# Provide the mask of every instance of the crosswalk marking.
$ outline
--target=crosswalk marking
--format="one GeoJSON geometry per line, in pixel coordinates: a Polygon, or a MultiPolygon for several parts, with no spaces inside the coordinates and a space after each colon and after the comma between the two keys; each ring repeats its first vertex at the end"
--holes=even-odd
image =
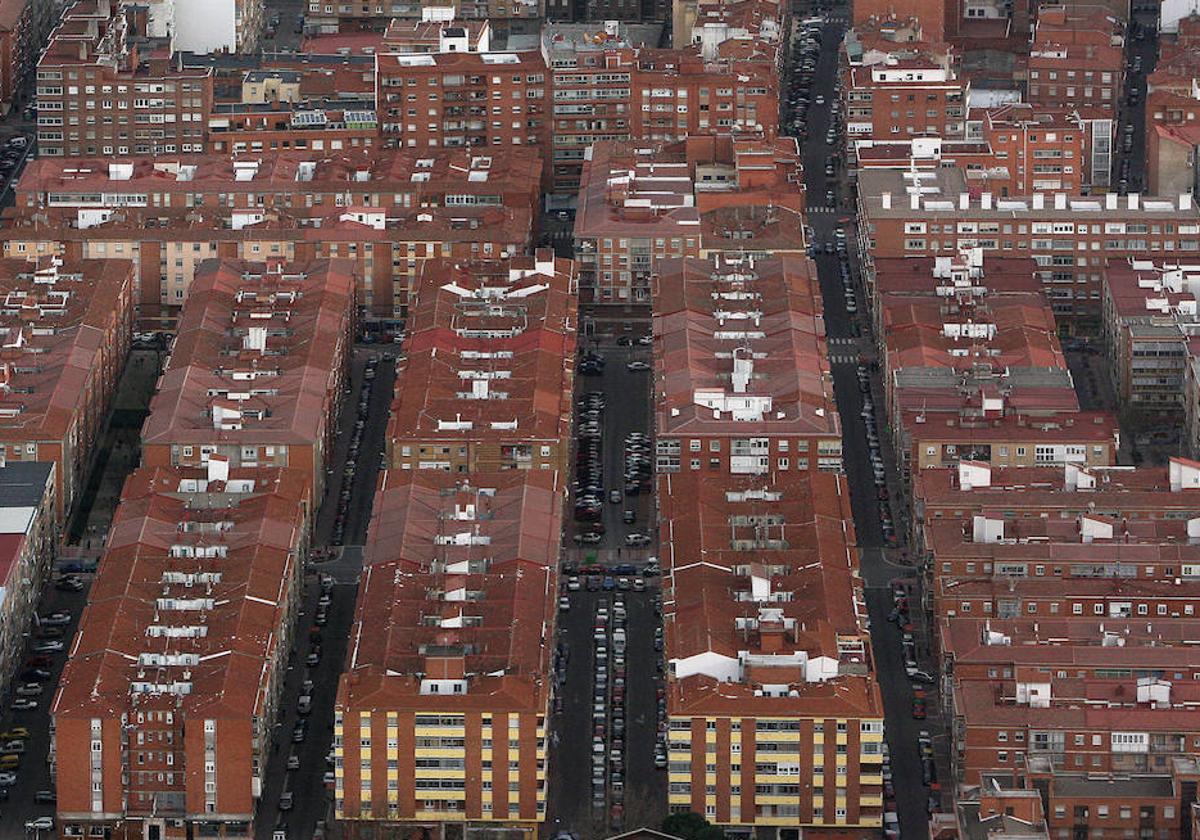
{"type": "Polygon", "coordinates": [[[858,355],[830,354],[829,359],[831,364],[857,364],[858,360],[858,355]]]}

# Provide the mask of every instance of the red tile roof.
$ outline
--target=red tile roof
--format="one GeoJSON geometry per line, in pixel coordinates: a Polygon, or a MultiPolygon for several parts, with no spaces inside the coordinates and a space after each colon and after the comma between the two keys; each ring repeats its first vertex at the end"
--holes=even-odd
{"type": "MultiPolygon", "coordinates": [[[[86,260],[64,264],[57,257],[36,262],[21,260],[0,260],[0,405],[0,441],[63,441],[74,426],[89,394],[85,384],[102,374],[109,351],[106,346],[127,348],[132,321],[127,317],[132,300],[133,264],[125,260],[86,260]]],[[[107,364],[121,361],[113,357],[107,364]]]]}
{"type": "Polygon", "coordinates": [[[840,421],[833,400],[820,292],[812,261],[802,256],[735,261],[728,259],[707,260],[693,258],[663,262],[653,279],[656,431],[660,435],[692,434],[803,435],[840,438],[840,421]],[[733,375],[735,368],[746,371],[743,385],[733,375]]]}
{"type": "Polygon", "coordinates": [[[544,709],[548,693],[557,591],[556,578],[564,495],[557,471],[545,470],[453,475],[437,471],[391,471],[385,474],[374,505],[355,620],[338,695],[338,707],[447,710],[486,709],[495,711],[544,709]],[[441,692],[435,698],[422,691],[422,681],[440,671],[466,681],[461,693],[441,692]]]}
{"type": "Polygon", "coordinates": [[[204,262],[192,283],[188,305],[184,308],[171,358],[150,407],[150,414],[142,433],[146,445],[236,442],[250,445],[315,444],[321,440],[340,373],[337,366],[350,339],[354,300],[353,264],[347,260],[321,260],[281,267],[236,260],[204,262]]]}
{"type": "Polygon", "coordinates": [[[527,259],[456,264],[445,260],[426,263],[410,301],[405,357],[400,366],[388,432],[389,440],[439,438],[449,441],[491,439],[516,442],[563,440],[569,438],[576,334],[576,266],[543,250],[534,265],[527,259]]]}
{"type": "Polygon", "coordinates": [[[122,715],[175,686],[180,707],[188,715],[263,716],[268,686],[263,670],[277,655],[282,620],[302,558],[297,555],[306,538],[311,486],[302,472],[291,470],[233,470],[222,484],[211,484],[200,470],[144,468],[128,476],[109,536],[109,541],[52,707],[53,714],[105,717],[122,715]],[[151,664],[155,657],[188,657],[175,664],[151,664]]]}
{"type": "Polygon", "coordinates": [[[843,476],[831,473],[778,473],[755,477],[688,472],[659,476],[660,541],[663,547],[665,650],[672,665],[667,707],[671,715],[709,715],[878,717],[883,712],[873,672],[853,535],[848,491],[843,476]]]}

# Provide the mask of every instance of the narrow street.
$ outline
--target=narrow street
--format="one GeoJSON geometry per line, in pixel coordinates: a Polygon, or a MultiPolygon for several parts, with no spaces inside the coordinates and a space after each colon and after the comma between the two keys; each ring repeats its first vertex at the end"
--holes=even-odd
{"type": "Polygon", "coordinates": [[[303,603],[280,706],[282,712],[276,728],[256,824],[256,838],[270,840],[275,829],[285,828],[288,840],[311,840],[319,821],[329,821],[333,790],[325,777],[335,769],[331,755],[334,706],[348,638],[353,622],[363,543],[370,520],[375,487],[384,448],[384,440],[395,377],[394,352],[356,346],[352,366],[327,475],[326,496],[318,512],[314,545],[319,555],[306,576],[303,603]],[[327,624],[319,628],[313,622],[319,600],[325,594],[317,583],[317,573],[332,575],[327,624]],[[354,473],[347,481],[346,468],[358,420],[363,420],[354,473]],[[330,544],[339,512],[344,513],[344,549],[330,544]],[[305,664],[313,642],[309,635],[321,640],[322,655],[315,667],[305,664]],[[311,712],[302,716],[297,703],[306,686],[311,692],[311,712]],[[300,742],[293,741],[294,728],[301,717],[308,720],[307,734],[300,742]],[[379,359],[373,379],[365,378],[366,363],[372,356],[379,359]],[[280,811],[280,797],[285,791],[292,792],[292,809],[280,811]],[[367,394],[366,415],[359,410],[360,398],[367,394]],[[288,760],[294,756],[299,766],[289,769],[288,760]],[[343,489],[351,490],[343,503],[343,489]]]}
{"type": "MultiPolygon", "coordinates": [[[[898,549],[885,547],[880,522],[880,514],[863,417],[863,394],[859,391],[856,370],[860,354],[872,354],[867,305],[853,259],[858,312],[848,313],[841,278],[841,256],[825,252],[824,243],[833,241],[840,224],[852,245],[857,240],[853,228],[853,197],[848,193],[842,166],[832,180],[824,174],[828,155],[845,151],[843,135],[833,144],[824,144],[826,130],[831,126],[831,110],[820,106],[810,109],[803,145],[805,175],[814,243],[822,249],[814,256],[820,279],[835,395],[843,427],[843,461],[851,496],[871,627],[874,659],[885,707],[885,723],[902,837],[922,837],[928,830],[927,800],[931,789],[923,786],[918,738],[919,730],[931,731],[941,756],[948,746],[939,729],[942,723],[933,716],[939,704],[931,697],[929,720],[916,721],[911,717],[912,686],[906,673],[899,625],[886,620],[893,607],[891,581],[913,576],[914,570],[897,562],[902,555],[898,549]],[[837,206],[822,206],[828,189],[836,191],[837,206]]],[[[823,25],[820,55],[809,95],[836,102],[837,53],[846,24],[837,19],[823,25]]],[[[894,460],[884,447],[888,486],[900,491],[894,460]]],[[[881,440],[887,440],[885,414],[881,409],[876,416],[881,440]]],[[[918,650],[929,651],[928,636],[921,638],[919,628],[914,628],[918,650]]],[[[872,393],[879,394],[878,375],[872,376],[872,393]]],[[[905,529],[898,521],[897,533],[902,540],[905,529]]],[[[899,514],[900,502],[893,500],[892,506],[899,514]]]]}
{"type": "Polygon", "coordinates": [[[581,354],[594,353],[607,360],[602,374],[576,377],[576,400],[595,393],[603,396],[600,446],[605,492],[600,521],[605,529],[599,545],[576,546],[571,538],[592,523],[566,522],[563,580],[578,579],[578,589],[563,591],[570,608],[559,613],[555,692],[563,701],[552,719],[548,828],[569,830],[581,840],[605,837],[623,829],[659,825],[665,816],[666,774],[653,763],[658,721],[657,692],[662,684],[661,652],[654,649],[656,628],[661,627],[656,603],[660,579],[633,574],[607,575],[600,572],[628,563],[640,569],[657,549],[626,547],[626,533],[657,533],[653,494],[621,495],[621,503],[611,503],[608,492],[624,485],[626,435],[637,431],[652,437],[650,371],[627,371],[626,364],[633,360],[651,361],[649,347],[618,345],[618,336],[636,337],[650,329],[646,321],[627,332],[605,323],[594,337],[582,342],[581,354]],[[618,654],[613,629],[620,622],[627,633],[627,649],[618,654]],[[589,759],[598,733],[604,747],[599,759],[589,759]],[[581,565],[596,562],[596,574],[574,574],[581,565]],[[634,523],[623,522],[626,509],[636,513],[634,523]],[[602,626],[596,615],[602,607],[608,617],[602,626]],[[618,605],[625,609],[625,619],[618,621],[618,605]],[[608,651],[603,658],[596,653],[601,645],[608,651]],[[617,703],[619,684],[624,697],[617,703]]]}

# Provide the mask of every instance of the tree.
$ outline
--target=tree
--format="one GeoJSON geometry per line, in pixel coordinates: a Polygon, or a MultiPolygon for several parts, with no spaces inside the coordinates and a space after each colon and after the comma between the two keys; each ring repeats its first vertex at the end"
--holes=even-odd
{"type": "Polygon", "coordinates": [[[694,812],[670,814],[663,822],[661,831],[686,840],[723,840],[725,832],[717,826],[711,824],[702,816],[694,812]]]}

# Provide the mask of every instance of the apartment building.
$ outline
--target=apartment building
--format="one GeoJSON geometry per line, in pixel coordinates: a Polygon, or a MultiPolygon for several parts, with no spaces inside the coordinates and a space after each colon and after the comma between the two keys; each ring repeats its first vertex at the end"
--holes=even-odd
{"type": "Polygon", "coordinates": [[[665,655],[668,661],[668,805],[673,812],[695,811],[723,828],[775,836],[781,828],[870,830],[882,826],[882,705],[874,673],[852,530],[849,494],[843,477],[833,473],[779,471],[753,476],[683,471],[659,476],[660,539],[667,575],[664,579],[665,655]]]}
{"type": "Polygon", "coordinates": [[[302,567],[307,555],[312,501],[311,483],[303,470],[231,467],[225,459],[213,456],[203,468],[143,466],[128,477],[76,637],[51,707],[54,729],[51,760],[57,771],[57,824],[63,836],[107,836],[252,838],[292,643],[292,623],[300,605],[302,567]]]}
{"type": "Polygon", "coordinates": [[[969,460],[997,466],[1063,463],[1104,466],[1114,463],[1117,441],[1115,417],[1105,412],[1082,412],[1057,335],[1056,320],[1038,284],[1033,259],[1014,257],[999,259],[991,272],[981,248],[971,247],[954,257],[878,259],[871,282],[889,424],[902,475],[910,476],[923,469],[969,460]]]}
{"type": "Polygon", "coordinates": [[[174,63],[168,45],[135,36],[126,12],[110,0],[81,0],[68,8],[51,35],[37,65],[38,148],[40,157],[86,156],[123,157],[206,152],[206,122],[213,103],[212,69],[186,69],[174,63]]]}
{"type": "Polygon", "coordinates": [[[352,259],[358,277],[357,298],[363,319],[386,321],[405,317],[409,289],[425,259],[439,257],[467,259],[525,252],[532,239],[540,162],[532,150],[507,150],[484,156],[438,149],[423,158],[411,152],[376,149],[317,159],[312,152],[283,152],[229,166],[216,157],[192,166],[182,162],[128,169],[89,162],[41,161],[27,169],[18,206],[8,211],[4,254],[20,257],[44,254],[132,259],[138,279],[138,317],[150,328],[172,327],[185,301],[199,262],[209,258],[303,262],[329,258],[352,259]],[[346,189],[351,184],[361,185],[361,191],[346,189]],[[130,193],[116,191],[131,183],[130,193]]]}
{"type": "Polygon", "coordinates": [[[397,368],[397,383],[387,431],[389,463],[398,470],[434,470],[466,474],[507,470],[550,470],[564,475],[570,453],[575,346],[577,335],[577,277],[574,262],[555,258],[550,249],[539,249],[533,256],[458,264],[445,261],[427,263],[417,284],[406,327],[405,353],[397,368]]]}
{"type": "Polygon", "coordinates": [[[547,68],[539,52],[460,52],[456,50],[438,53],[376,53],[376,97],[383,136],[400,148],[418,149],[465,147],[477,148],[482,154],[494,147],[532,146],[545,151],[550,123],[547,118],[547,68]]]}
{"type": "Polygon", "coordinates": [[[202,467],[218,456],[234,467],[286,467],[304,472],[318,499],[322,494],[341,392],[346,382],[354,327],[354,278],[351,264],[336,259],[301,264],[265,263],[214,259],[203,264],[182,315],[172,353],[150,405],[150,415],[142,431],[142,459],[147,466],[202,467]]]}
{"type": "Polygon", "coordinates": [[[1115,118],[1124,87],[1123,24],[1107,14],[1104,9],[1093,6],[1074,7],[1047,5],[1038,9],[1028,57],[1027,101],[1036,106],[1069,107],[1087,106],[1099,108],[1115,118]]]}
{"type": "Polygon", "coordinates": [[[998,466],[1031,466],[1049,464],[1072,464],[1088,467],[1115,465],[1120,431],[1116,418],[1109,412],[1083,411],[1050,417],[1013,413],[992,416],[977,407],[966,407],[956,414],[929,415],[919,409],[906,409],[893,422],[903,427],[907,435],[902,459],[904,476],[909,478],[919,470],[955,465],[962,460],[983,461],[998,466]]]}
{"type": "Polygon", "coordinates": [[[549,25],[543,33],[542,51],[553,74],[554,115],[549,190],[572,194],[585,188],[587,148],[602,142],[642,141],[659,142],[682,141],[690,137],[744,132],[774,138],[778,129],[778,118],[781,15],[771,3],[757,3],[733,21],[722,8],[705,9],[693,25],[690,45],[675,49],[655,49],[659,28],[650,26],[594,25],[549,25]]]}
{"type": "Polygon", "coordinates": [[[0,443],[6,462],[43,461],[54,462],[55,518],[62,524],[82,490],[129,351],[134,319],[132,266],[127,260],[66,262],[54,256],[35,260],[13,259],[0,261],[0,327],[5,337],[0,353],[0,443]]]}
{"type": "Polygon", "coordinates": [[[846,109],[846,133],[851,138],[938,137],[952,139],[963,135],[970,85],[968,81],[960,78],[953,66],[926,55],[905,56],[889,53],[879,56],[872,53],[864,56],[860,63],[852,61],[844,70],[843,98],[846,109]],[[867,64],[873,56],[879,60],[867,64]]]}
{"type": "Polygon", "coordinates": [[[1197,306],[1197,294],[1200,290],[1200,266],[1173,265],[1133,259],[1110,261],[1104,276],[1103,325],[1104,349],[1109,362],[1107,366],[1120,406],[1135,413],[1177,417],[1185,405],[1187,372],[1192,355],[1191,337],[1200,322],[1197,306]]]}
{"type": "Polygon", "coordinates": [[[335,710],[336,816],[348,838],[381,838],[408,824],[442,838],[457,830],[471,836],[501,830],[512,836],[534,838],[546,817],[548,703],[555,683],[551,676],[557,585],[556,577],[565,493],[558,470],[514,470],[461,474],[393,469],[385,473],[374,504],[347,663],[339,684],[335,710]]]}
{"type": "Polygon", "coordinates": [[[955,799],[953,811],[949,813],[935,813],[930,816],[930,840],[957,840],[964,838],[984,837],[990,840],[1051,840],[1039,791],[1016,786],[1012,779],[1000,773],[985,773],[981,785],[963,789],[955,799]]]}
{"type": "Polygon", "coordinates": [[[662,26],[624,23],[618,18],[599,23],[547,23],[542,30],[540,49],[551,80],[552,117],[548,134],[546,186],[555,193],[571,194],[578,193],[589,147],[602,141],[627,141],[634,136],[637,55],[641,49],[657,47],[662,36],[662,26]]]}
{"type": "Polygon", "coordinates": [[[502,206],[536,204],[540,158],[533,149],[508,149],[480,154],[465,150],[420,150],[347,149],[335,154],[315,155],[312,150],[296,150],[248,157],[228,155],[108,163],[99,159],[41,160],[32,162],[17,183],[15,204],[32,208],[78,208],[84,223],[96,224],[117,209],[158,208],[217,208],[248,211],[238,224],[255,224],[267,209],[316,210],[363,207],[387,211],[428,207],[502,206]]]}
{"type": "Polygon", "coordinates": [[[1109,260],[1148,255],[1152,256],[1200,250],[1200,216],[1189,194],[1166,197],[1120,196],[1110,193],[1098,198],[1058,193],[1001,198],[989,193],[972,196],[965,174],[954,168],[909,172],[875,169],[859,172],[858,208],[862,251],[871,257],[864,264],[864,277],[872,275],[871,258],[931,255],[975,247],[1005,256],[1031,256],[1038,264],[1038,274],[1056,316],[1064,330],[1100,331],[1103,272],[1109,260]]]}
{"type": "Polygon", "coordinates": [[[80,228],[74,211],[31,212],[19,210],[9,216],[13,237],[3,242],[4,252],[22,259],[30,255],[85,255],[97,259],[132,259],[141,279],[138,320],[147,329],[173,329],[199,265],[206,259],[283,260],[302,263],[320,259],[344,259],[354,262],[361,319],[388,327],[405,316],[410,288],[425,260],[437,258],[470,259],[519,253],[529,250],[534,213],[531,207],[509,209],[486,207],[435,207],[388,211],[363,208],[325,209],[319,214],[303,215],[306,211],[273,210],[262,213],[262,219],[247,225],[240,214],[231,210],[135,209],[119,211],[100,224],[80,228]]]}
{"type": "Polygon", "coordinates": [[[593,147],[586,162],[573,232],[580,265],[581,301],[603,303],[642,303],[650,301],[652,278],[664,261],[686,257],[802,255],[806,248],[802,161],[794,138],[743,137],[736,134],[691,138],[684,142],[658,143],[600,143],[593,147]]]}
{"type": "Polygon", "coordinates": [[[955,254],[930,257],[879,258],[873,261],[871,276],[864,277],[877,341],[882,355],[888,341],[884,326],[884,317],[889,308],[910,301],[920,304],[932,301],[959,300],[968,303],[975,301],[988,302],[991,298],[1029,300],[1039,309],[1045,305],[1027,296],[1040,294],[1042,286],[1036,274],[1036,263],[1029,257],[986,256],[980,248],[967,248],[955,254]]]}
{"type": "MultiPolygon", "coordinates": [[[[1151,669],[1113,667],[1113,675],[1097,679],[1062,678],[1037,666],[1028,665],[1017,668],[1011,678],[991,681],[955,681],[953,696],[955,715],[953,724],[961,775],[968,784],[978,782],[980,764],[993,768],[999,752],[1007,752],[1013,762],[1017,753],[1047,758],[1055,767],[1085,773],[1138,773],[1167,769],[1174,758],[1187,758],[1199,733],[1188,710],[1197,695],[1197,686],[1166,679],[1135,676],[1135,672],[1151,669]],[[995,749],[1008,743],[1009,750],[995,749]]],[[[1137,792],[1124,791],[1126,797],[1137,792]]]]}
{"type": "Polygon", "coordinates": [[[1168,838],[1185,836],[1185,829],[1190,829],[1191,808],[1195,806],[1195,789],[1200,771],[1194,758],[1173,757],[1164,763],[1153,760],[1154,769],[1143,773],[1122,772],[1103,774],[1076,771],[1072,772],[1056,767],[1052,757],[1038,756],[1028,760],[1028,783],[1033,789],[1047,791],[1047,824],[1052,837],[1067,834],[1094,836],[1115,833],[1168,838]]]}
{"type": "Polygon", "coordinates": [[[1191,79],[1195,77],[1189,74],[1189,85],[1182,91],[1166,87],[1151,89],[1147,94],[1146,108],[1145,163],[1148,189],[1157,193],[1196,193],[1197,171],[1195,164],[1195,150],[1200,144],[1200,123],[1196,122],[1196,105],[1200,90],[1191,79]]]}
{"type": "Polygon", "coordinates": [[[1111,180],[1116,122],[1109,110],[1092,107],[1071,105],[1061,108],[1025,103],[1008,103],[996,107],[972,110],[966,122],[965,139],[987,143],[991,159],[986,163],[971,161],[965,163],[968,181],[981,183],[983,188],[1001,196],[1020,196],[1039,191],[1077,193],[1096,188],[1111,186],[1111,180]]]}
{"type": "Polygon", "coordinates": [[[0,683],[7,692],[20,664],[43,587],[49,577],[58,546],[59,536],[54,474],[57,466],[49,461],[7,461],[7,453],[0,453],[0,582],[4,596],[0,606],[0,683]]]}
{"type": "Polygon", "coordinates": [[[757,260],[749,257],[739,261],[687,259],[663,263],[653,285],[654,386],[657,471],[662,472],[694,472],[704,475],[757,475],[787,471],[841,471],[841,427],[833,396],[820,294],[815,268],[807,257],[757,260]]]}

